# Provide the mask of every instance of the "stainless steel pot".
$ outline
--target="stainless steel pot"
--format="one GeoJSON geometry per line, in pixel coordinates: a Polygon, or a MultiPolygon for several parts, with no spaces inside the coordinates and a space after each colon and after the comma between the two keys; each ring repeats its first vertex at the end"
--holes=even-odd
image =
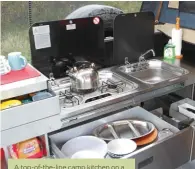
{"type": "Polygon", "coordinates": [[[83,67],[77,68],[79,67],[74,67],[70,70],[68,74],[71,80],[71,85],[72,90],[76,92],[83,93],[91,92],[97,89],[99,84],[99,76],[94,63],[93,63],[87,67],[83,67]]]}

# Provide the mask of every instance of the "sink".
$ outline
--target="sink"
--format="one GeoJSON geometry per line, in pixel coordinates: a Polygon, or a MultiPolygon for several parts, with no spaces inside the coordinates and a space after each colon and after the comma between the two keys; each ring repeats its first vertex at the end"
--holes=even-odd
{"type": "MultiPolygon", "coordinates": [[[[151,84],[155,84],[164,83],[164,82],[177,80],[186,75],[189,73],[188,71],[180,67],[166,63],[162,61],[153,59],[154,60],[150,60],[146,63],[149,64],[145,67],[141,67],[141,70],[138,66],[136,70],[132,71],[132,69],[127,65],[119,67],[118,70],[119,71],[127,75],[140,81],[144,83],[151,84]]],[[[132,67],[135,65],[140,65],[137,63],[133,64],[132,63],[132,67]]]]}
{"type": "Polygon", "coordinates": [[[178,77],[178,76],[173,73],[170,72],[166,70],[160,69],[146,69],[148,70],[136,72],[131,74],[131,76],[135,77],[135,78],[140,80],[146,83],[154,84],[167,80],[178,77]]]}

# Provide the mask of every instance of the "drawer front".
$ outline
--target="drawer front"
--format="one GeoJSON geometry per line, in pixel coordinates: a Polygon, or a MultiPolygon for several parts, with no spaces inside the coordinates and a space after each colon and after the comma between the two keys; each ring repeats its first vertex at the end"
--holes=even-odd
{"type": "Polygon", "coordinates": [[[60,113],[60,108],[59,97],[55,95],[54,96],[47,99],[44,99],[42,100],[29,103],[18,106],[1,111],[2,124],[1,125],[1,131],[5,130],[18,126],[28,123],[45,118],[55,115],[60,113]]]}
{"type": "Polygon", "coordinates": [[[6,130],[5,130],[0,133],[1,137],[1,143],[0,147],[4,147],[29,139],[35,137],[40,136],[47,133],[60,129],[62,124],[61,125],[61,121],[59,115],[54,115],[56,116],[53,116],[40,120],[30,123],[13,128],[6,130]]]}
{"type": "Polygon", "coordinates": [[[190,160],[191,149],[192,133],[192,129],[191,127],[182,131],[181,131],[175,135],[170,138],[168,138],[160,143],[155,144],[155,142],[153,146],[150,146],[144,150],[129,157],[127,158],[135,158],[136,160],[136,169],[174,169],[186,163],[190,160]]]}

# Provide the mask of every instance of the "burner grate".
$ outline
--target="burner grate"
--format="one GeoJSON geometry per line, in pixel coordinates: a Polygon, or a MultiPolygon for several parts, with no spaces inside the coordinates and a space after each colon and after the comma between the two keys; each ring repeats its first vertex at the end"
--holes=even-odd
{"type": "Polygon", "coordinates": [[[102,92],[100,93],[110,92],[114,92],[118,93],[123,92],[124,88],[126,87],[126,83],[122,82],[123,81],[114,82],[109,79],[110,80],[105,81],[107,82],[103,81],[102,84],[102,86],[98,89],[102,92]]]}
{"type": "Polygon", "coordinates": [[[64,92],[60,91],[59,94],[61,102],[62,103],[64,108],[76,106],[74,105],[80,105],[82,100],[81,96],[75,95],[74,96],[70,90],[65,90],[64,92]]]}

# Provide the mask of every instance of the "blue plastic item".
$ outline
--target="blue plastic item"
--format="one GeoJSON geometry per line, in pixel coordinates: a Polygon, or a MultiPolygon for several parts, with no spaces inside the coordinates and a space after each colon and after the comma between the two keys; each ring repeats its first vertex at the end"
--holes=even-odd
{"type": "Polygon", "coordinates": [[[52,96],[50,93],[46,92],[39,92],[35,94],[32,98],[33,101],[36,101],[48,98],[52,96]]]}

